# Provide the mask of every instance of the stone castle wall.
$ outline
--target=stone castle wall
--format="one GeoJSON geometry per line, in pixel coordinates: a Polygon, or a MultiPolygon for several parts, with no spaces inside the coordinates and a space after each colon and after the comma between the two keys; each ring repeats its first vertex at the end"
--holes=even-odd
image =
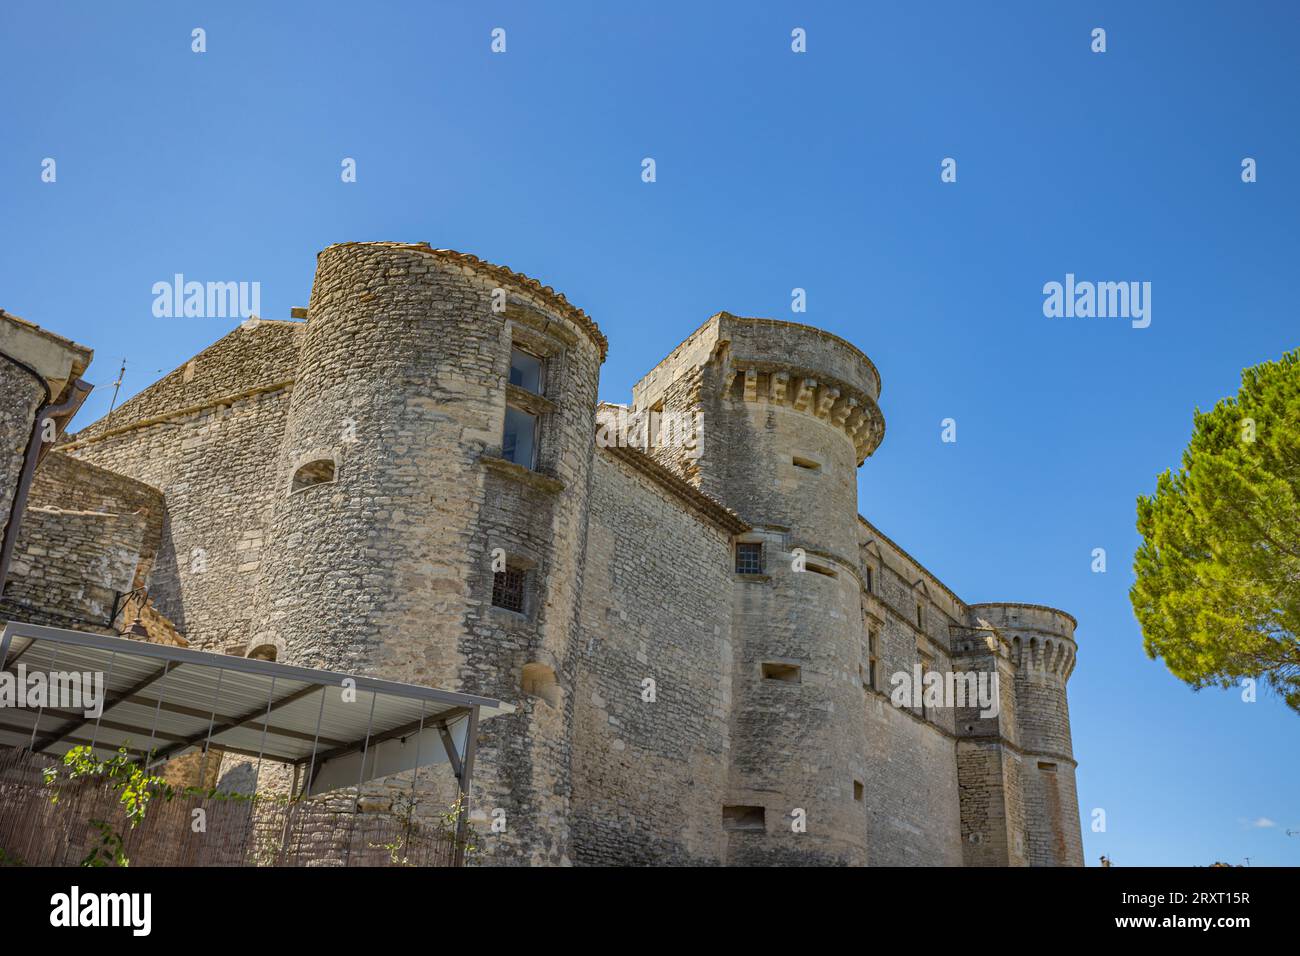
{"type": "Polygon", "coordinates": [[[21,527],[0,613],[5,618],[116,635],[111,619],[117,595],[131,591],[148,522],[145,515],[63,510],[45,507],[28,507],[21,527]]]}
{"type": "Polygon", "coordinates": [[[68,455],[156,487],[166,498],[166,517],[161,544],[149,582],[151,603],[174,622],[196,649],[242,654],[250,641],[251,598],[262,573],[261,552],[271,508],[277,491],[275,467],[288,407],[302,323],[264,322],[238,329],[114,411],[112,415],[77,433],[64,449],[68,455]]]}
{"type": "MultiPolygon", "coordinates": [[[[394,243],[344,243],[321,252],[307,322],[249,322],[79,434],[42,468],[34,542],[59,534],[74,548],[65,561],[136,541],[132,560],[108,558],[116,582],[147,582],[152,602],[192,646],[483,694],[518,706],[483,725],[473,796],[485,864],[769,863],[1038,865],[1082,862],[1065,686],[1074,661],[1073,618],[1035,605],[969,605],[858,514],[857,469],[883,440],[879,372],[855,345],[807,325],[717,314],[636,384],[631,418],[673,413],[702,425],[687,446],[654,440],[643,450],[595,447],[596,395],[606,342],[585,314],[533,280],[459,253],[394,243]],[[999,674],[1001,714],[988,720],[970,709],[892,705],[891,676],[918,666],[999,674]],[[541,424],[535,469],[505,461],[501,440],[507,404],[530,409],[541,424]],[[512,347],[544,357],[546,387],[533,396],[508,383],[512,347]],[[522,612],[494,606],[492,581],[502,559],[527,582],[522,612]],[[763,545],[762,574],[736,574],[736,545],[763,545]]],[[[361,805],[388,813],[410,778],[400,775],[367,787],[361,805]]],[[[451,802],[448,780],[420,782],[427,809],[451,802]]]]}
{"type": "Polygon", "coordinates": [[[0,467],[5,478],[0,487],[0,534],[7,530],[13,504],[32,431],[34,417],[46,398],[46,390],[36,377],[6,361],[0,381],[0,467]]]}
{"type": "Polygon", "coordinates": [[[719,864],[727,854],[721,819],[727,789],[733,661],[731,608],[721,597],[732,586],[730,532],[702,513],[681,490],[674,492],[630,454],[600,450],[594,460],[574,689],[574,792],[571,826],[577,864],[719,864]]]}

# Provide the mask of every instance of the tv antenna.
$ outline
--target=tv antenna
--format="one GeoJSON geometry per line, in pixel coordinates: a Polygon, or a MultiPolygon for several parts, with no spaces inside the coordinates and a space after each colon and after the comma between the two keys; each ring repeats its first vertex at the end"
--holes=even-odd
{"type": "Polygon", "coordinates": [[[119,390],[123,380],[127,361],[124,356],[117,380],[113,383],[114,389],[109,411],[106,416],[106,420],[110,417],[114,410],[119,390]]]}

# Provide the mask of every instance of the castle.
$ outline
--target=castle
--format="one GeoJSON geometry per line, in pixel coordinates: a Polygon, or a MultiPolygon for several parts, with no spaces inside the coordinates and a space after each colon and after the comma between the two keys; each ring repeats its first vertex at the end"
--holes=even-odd
{"type": "MultiPolygon", "coordinates": [[[[884,438],[879,372],[855,345],[812,326],[717,313],[636,383],[631,407],[597,403],[597,385],[608,342],[590,317],[545,285],[469,255],[404,243],[343,243],[321,252],[305,321],[250,320],[92,425],[62,436],[36,469],[19,532],[5,535],[7,578],[0,617],[115,633],[116,595],[147,586],[147,625],[190,647],[463,690],[518,704],[483,728],[473,801],[478,823],[505,822],[483,839],[485,863],[618,864],[1082,865],[1082,851],[1066,687],[1075,662],[1074,618],[1035,603],[967,604],[858,512],[856,472],[884,438]],[[891,674],[996,675],[997,706],[891,701],[891,674]]],[[[72,409],[90,351],[7,316],[0,353],[28,358],[3,369],[6,515],[11,511],[26,431],[39,407],[72,409]]]]}

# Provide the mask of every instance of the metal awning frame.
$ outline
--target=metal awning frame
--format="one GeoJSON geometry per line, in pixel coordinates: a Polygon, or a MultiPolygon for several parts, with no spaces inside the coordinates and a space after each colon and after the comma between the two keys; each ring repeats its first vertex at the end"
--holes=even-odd
{"type": "MultiPolygon", "coordinates": [[[[359,755],[354,810],[358,804],[364,780],[387,774],[378,772],[380,745],[414,737],[417,743],[414,761],[411,786],[414,792],[421,765],[421,747],[427,730],[435,730],[458,786],[461,807],[457,822],[456,866],[462,863],[480,719],[514,711],[514,706],[493,699],[367,677],[18,622],[8,622],[0,639],[0,671],[11,670],[26,652],[42,641],[109,653],[108,684],[118,654],[159,663],[159,667],[119,691],[107,691],[98,717],[42,706],[34,721],[28,750],[40,753],[61,742],[107,748],[110,744],[97,744],[100,728],[122,733],[144,730],[143,726],[106,719],[114,708],[124,704],[157,706],[149,742],[161,741],[162,748],[129,751],[150,768],[201,744],[203,776],[210,747],[258,759],[259,770],[263,757],[294,766],[293,796],[311,795],[323,769],[342,758],[359,755]],[[366,735],[348,740],[321,736],[321,723],[329,690],[344,687],[348,681],[358,694],[372,693],[366,735]],[[309,754],[294,759],[264,752],[268,734],[287,739],[308,740],[307,732],[274,724],[275,713],[320,691],[321,700],[309,754]],[[177,703],[141,696],[154,685],[188,665],[218,670],[214,701],[177,703]],[[227,672],[271,679],[266,705],[229,715],[219,714],[221,684],[227,672]],[[420,719],[374,732],[373,715],[380,696],[420,702],[420,719]],[[186,734],[158,733],[157,716],[163,711],[208,721],[206,731],[186,734]],[[244,730],[260,731],[262,746],[258,752],[213,741],[214,736],[244,730]],[[42,717],[64,717],[59,727],[38,732],[42,717]],[[93,723],[96,735],[89,740],[73,735],[93,723]],[[452,731],[464,721],[463,742],[458,748],[452,731]],[[305,685],[276,697],[277,685],[305,685]],[[33,642],[10,656],[16,638],[33,642]],[[372,773],[366,777],[368,758],[372,773]]],[[[341,786],[336,782],[318,792],[341,786]]],[[[18,728],[4,728],[13,735],[18,728]]]]}

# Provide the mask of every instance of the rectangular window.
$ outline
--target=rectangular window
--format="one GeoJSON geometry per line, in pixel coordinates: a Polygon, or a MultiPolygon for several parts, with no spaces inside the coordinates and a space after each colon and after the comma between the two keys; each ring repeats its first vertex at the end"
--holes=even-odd
{"type": "Polygon", "coordinates": [[[502,454],[505,459],[530,469],[535,468],[537,421],[536,416],[511,406],[506,407],[502,454]]]}
{"type": "Polygon", "coordinates": [[[525,570],[508,568],[503,572],[495,572],[493,577],[492,604],[497,607],[521,613],[524,611],[524,601],[526,574],[525,570]]]}
{"type": "Polygon", "coordinates": [[[662,400],[653,405],[646,413],[644,423],[645,430],[644,445],[646,449],[662,447],[666,444],[665,437],[661,433],[663,426],[663,420],[664,404],[662,400]]]}
{"type": "Polygon", "coordinates": [[[878,653],[878,637],[876,632],[868,630],[868,665],[867,674],[868,686],[872,689],[876,689],[877,685],[878,653]]]}
{"type": "Polygon", "coordinates": [[[1049,762],[1038,762],[1037,766],[1041,770],[1054,773],[1057,769],[1057,764],[1049,762]]]}
{"type": "Polygon", "coordinates": [[[861,781],[853,780],[853,797],[855,801],[860,802],[864,800],[864,786],[861,781]]]}
{"type": "Polygon", "coordinates": [[[932,666],[932,660],[924,654],[918,654],[922,675],[922,686],[914,690],[917,696],[921,715],[924,719],[928,717],[924,691],[926,686],[925,681],[931,670],[932,666]]]}
{"type": "Polygon", "coordinates": [[[723,825],[725,830],[736,830],[765,831],[765,808],[761,806],[723,806],[723,825]]]}
{"type": "Polygon", "coordinates": [[[916,608],[916,624],[919,629],[924,629],[923,612],[923,608],[921,603],[917,603],[916,608]]]}
{"type": "Polygon", "coordinates": [[[736,546],[735,572],[739,574],[763,574],[763,555],[761,542],[739,542],[736,546]]]}
{"type": "Polygon", "coordinates": [[[763,679],[794,683],[801,683],[800,666],[773,662],[766,662],[761,665],[763,679]]]}
{"type": "Polygon", "coordinates": [[[792,463],[795,467],[815,472],[820,470],[820,464],[813,460],[798,456],[793,456],[792,463]]]}
{"type": "Polygon", "coordinates": [[[865,585],[868,593],[874,593],[873,586],[873,576],[871,567],[865,567],[865,585]]]}
{"type": "Polygon", "coordinates": [[[543,390],[544,366],[543,360],[527,352],[514,348],[511,353],[511,363],[509,380],[511,384],[537,395],[541,395],[543,390]]]}

